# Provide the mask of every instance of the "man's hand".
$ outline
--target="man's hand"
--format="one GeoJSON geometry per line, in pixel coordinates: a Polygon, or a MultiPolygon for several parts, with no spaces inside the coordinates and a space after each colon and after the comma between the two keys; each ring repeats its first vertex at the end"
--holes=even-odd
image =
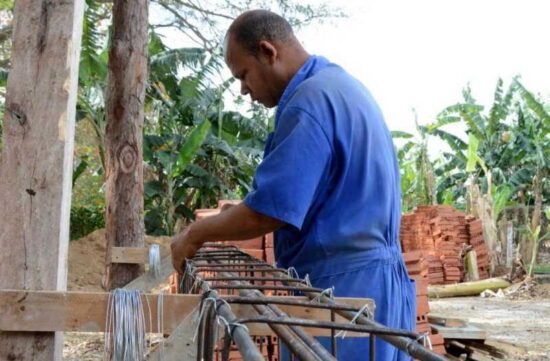
{"type": "Polygon", "coordinates": [[[184,270],[185,264],[185,260],[189,259],[194,257],[197,251],[201,247],[201,243],[196,241],[191,238],[189,232],[189,227],[182,232],[174,237],[171,245],[172,257],[172,263],[174,268],[178,273],[182,274],[184,270]]]}

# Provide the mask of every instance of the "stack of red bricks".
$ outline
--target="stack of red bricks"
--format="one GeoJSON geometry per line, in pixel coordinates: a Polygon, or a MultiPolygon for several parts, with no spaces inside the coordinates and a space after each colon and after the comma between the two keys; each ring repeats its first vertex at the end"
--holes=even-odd
{"type": "Polygon", "coordinates": [[[439,205],[435,206],[420,206],[414,213],[402,216],[402,220],[400,236],[404,253],[421,250],[427,266],[427,278],[430,284],[447,284],[461,282],[464,278],[464,271],[462,257],[463,248],[471,243],[478,252],[478,265],[480,269],[480,277],[485,278],[489,277],[486,272],[488,264],[487,252],[483,238],[480,221],[466,215],[450,206],[439,205]]]}
{"type": "Polygon", "coordinates": [[[489,260],[487,248],[483,237],[482,221],[473,217],[467,217],[466,219],[469,238],[469,244],[471,245],[477,256],[477,263],[479,275],[481,279],[489,278],[489,260]]]}
{"type": "Polygon", "coordinates": [[[413,252],[404,253],[404,259],[410,277],[416,281],[416,303],[417,307],[416,332],[423,334],[428,334],[434,351],[440,354],[445,354],[444,341],[443,337],[439,334],[432,334],[430,325],[428,321],[429,306],[428,291],[428,286],[429,282],[428,277],[428,261],[421,251],[411,251],[413,252]]]}

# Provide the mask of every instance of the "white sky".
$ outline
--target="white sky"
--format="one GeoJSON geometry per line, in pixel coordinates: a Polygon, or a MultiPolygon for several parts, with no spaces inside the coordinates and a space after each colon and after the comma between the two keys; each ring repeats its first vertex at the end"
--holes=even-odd
{"type": "Polygon", "coordinates": [[[514,75],[521,74],[524,85],[531,91],[543,95],[546,101],[550,98],[550,0],[332,0],[331,4],[342,7],[351,16],[331,24],[321,24],[303,30],[298,35],[310,53],[322,55],[342,66],[366,85],[380,104],[390,129],[414,131],[414,117],[411,109],[416,107],[420,123],[432,122],[440,110],[461,100],[461,91],[469,82],[476,99],[483,105],[490,106],[498,77],[502,77],[506,87],[514,75]]]}

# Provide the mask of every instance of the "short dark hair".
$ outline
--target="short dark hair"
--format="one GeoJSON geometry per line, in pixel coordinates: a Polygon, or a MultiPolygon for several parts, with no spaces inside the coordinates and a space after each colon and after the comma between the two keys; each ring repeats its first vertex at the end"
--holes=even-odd
{"type": "Polygon", "coordinates": [[[252,10],[242,14],[233,22],[229,28],[226,36],[234,36],[236,41],[246,50],[253,55],[257,55],[259,51],[259,42],[263,40],[270,41],[277,41],[286,42],[292,39],[294,35],[291,25],[284,18],[273,12],[266,10],[252,10]]]}

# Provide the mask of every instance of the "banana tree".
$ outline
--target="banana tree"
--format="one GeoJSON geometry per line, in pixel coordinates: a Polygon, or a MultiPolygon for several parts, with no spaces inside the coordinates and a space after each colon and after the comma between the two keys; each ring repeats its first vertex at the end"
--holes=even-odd
{"type": "MultiPolygon", "coordinates": [[[[542,207],[548,197],[548,164],[550,145],[548,130],[550,119],[548,112],[537,98],[523,87],[517,77],[511,83],[507,91],[503,92],[503,83],[500,79],[496,87],[493,105],[486,114],[473,98],[469,89],[464,90],[464,102],[447,108],[440,113],[436,122],[427,126],[430,133],[446,141],[453,153],[443,153],[446,160],[435,172],[443,179],[438,184],[438,199],[441,193],[452,189],[455,195],[465,194],[459,191],[469,178],[471,194],[473,184],[481,189],[477,192],[486,200],[488,216],[487,221],[492,229],[503,209],[503,199],[527,205],[534,209],[532,218],[528,214],[525,218],[532,219],[532,228],[539,224],[542,207]],[[468,137],[468,142],[444,130],[445,125],[459,122],[465,125],[468,137]]],[[[524,257],[529,257],[532,248],[528,246],[524,257]]]]}
{"type": "Polygon", "coordinates": [[[199,48],[166,49],[159,38],[153,38],[154,50],[151,57],[151,85],[148,91],[147,101],[149,110],[144,134],[144,158],[148,175],[145,187],[146,216],[146,229],[149,234],[173,233],[177,218],[188,219],[193,217],[192,211],[198,207],[212,206],[222,197],[244,197],[251,182],[255,165],[259,162],[267,127],[267,119],[264,115],[252,111],[253,117],[245,117],[239,113],[225,110],[224,93],[232,81],[225,81],[216,87],[211,77],[216,75],[221,63],[221,53],[211,54],[199,48]]]}
{"type": "Polygon", "coordinates": [[[404,211],[409,211],[420,205],[436,204],[435,183],[433,165],[429,158],[428,151],[428,136],[427,129],[423,126],[419,125],[415,114],[415,121],[418,137],[415,138],[412,134],[400,131],[393,131],[392,134],[393,139],[403,139],[407,141],[398,149],[397,153],[401,174],[401,185],[403,204],[402,206],[404,211]]]}

